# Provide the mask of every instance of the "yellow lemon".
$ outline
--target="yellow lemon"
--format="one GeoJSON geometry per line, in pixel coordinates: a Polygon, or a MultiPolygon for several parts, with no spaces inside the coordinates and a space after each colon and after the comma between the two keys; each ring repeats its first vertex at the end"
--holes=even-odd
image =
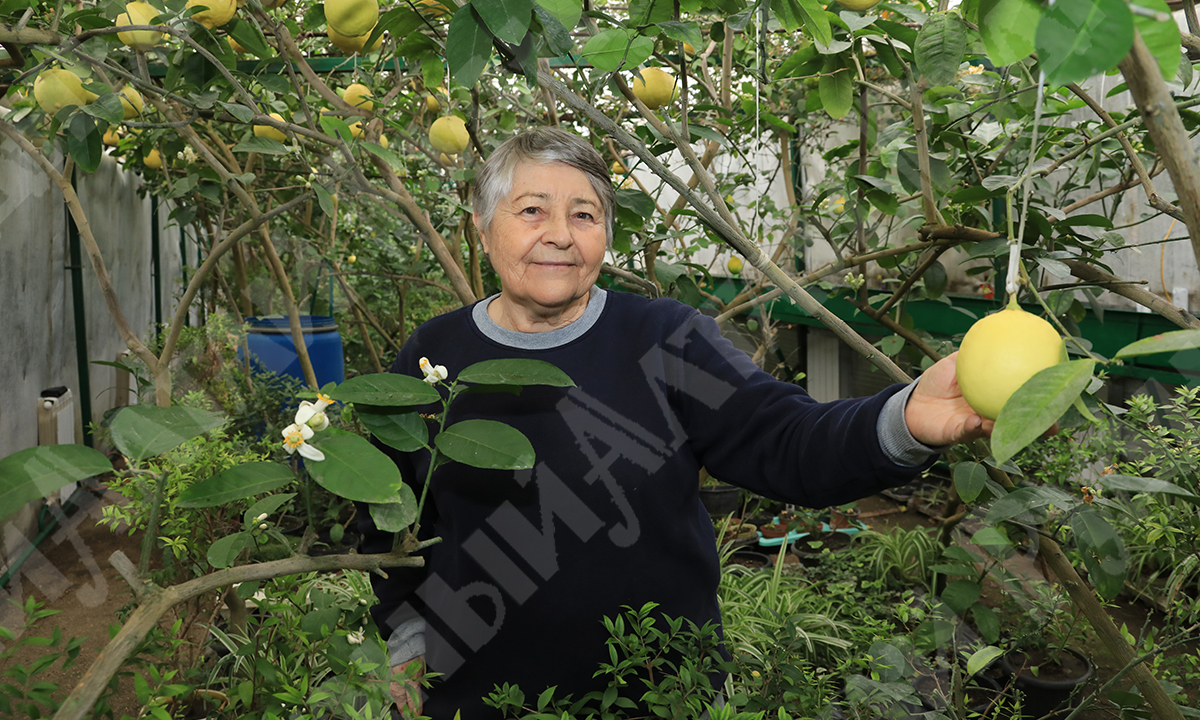
{"type": "Polygon", "coordinates": [[[140,115],[144,107],[144,102],[142,96],[132,85],[126,84],[120,91],[121,101],[124,112],[124,120],[130,120],[140,115]]]}
{"type": "Polygon", "coordinates": [[[678,86],[673,76],[659,68],[645,68],[640,71],[641,78],[635,77],[632,83],[632,89],[636,97],[650,109],[655,110],[674,101],[678,94],[678,86]]]}
{"type": "Polygon", "coordinates": [[[120,137],[116,127],[111,127],[102,135],[102,144],[114,147],[118,145],[120,137]]]}
{"type": "Polygon", "coordinates": [[[364,47],[371,34],[374,30],[374,25],[367,33],[357,36],[350,36],[344,35],[334,29],[331,25],[327,25],[327,35],[332,43],[344,52],[352,54],[355,53],[372,52],[379,49],[382,43],[382,34],[370,47],[364,50],[364,47]]]}
{"type": "Polygon", "coordinates": [[[344,90],[343,99],[350,105],[371,112],[374,108],[374,102],[370,99],[373,95],[370,89],[359,83],[353,83],[344,90]]]}
{"type": "Polygon", "coordinates": [[[462,152],[467,146],[469,142],[469,134],[466,128],[464,120],[456,116],[449,115],[436,119],[430,127],[429,136],[431,145],[439,152],[454,155],[462,152]]]}
{"type": "Polygon", "coordinates": [[[343,35],[353,37],[369,34],[377,22],[379,14],[379,8],[377,0],[327,0],[324,5],[327,25],[343,35]]]}
{"type": "Polygon", "coordinates": [[[1064,346],[1061,337],[1049,322],[1020,308],[1013,303],[1003,310],[977,321],[968,331],[961,344],[956,363],[958,383],[967,402],[982,417],[995,420],[1011,395],[1034,374],[1063,360],[1064,346]]]}
{"type": "Polygon", "coordinates": [[[743,268],[743,262],[741,258],[737,256],[733,256],[727,261],[726,268],[734,277],[739,276],[743,268]]]}
{"type": "Polygon", "coordinates": [[[443,166],[448,166],[455,165],[455,158],[445,153],[440,153],[438,160],[443,166]]]}
{"type": "Polygon", "coordinates": [[[861,12],[868,10],[878,4],[881,0],[838,0],[838,3],[849,10],[861,12]]]}
{"type": "Polygon", "coordinates": [[[145,166],[151,169],[157,170],[161,170],[162,166],[162,162],[161,157],[157,149],[151,149],[149,153],[145,156],[144,161],[145,166]]]}
{"type": "Polygon", "coordinates": [[[356,255],[352,254],[346,257],[347,262],[351,264],[355,263],[357,259],[356,255]]]}
{"type": "Polygon", "coordinates": [[[689,43],[685,42],[683,44],[683,49],[686,55],[695,55],[695,50],[694,46],[689,43]]]}
{"type": "Polygon", "coordinates": [[[52,68],[41,71],[35,80],[33,91],[35,100],[44,112],[52,116],[69,105],[84,106],[96,99],[97,95],[84,89],[80,78],[69,70],[58,68],[52,68]]]}
{"type": "Polygon", "coordinates": [[[192,19],[209,29],[221,26],[229,22],[235,14],[237,9],[236,0],[188,0],[186,8],[199,7],[205,8],[191,16],[192,19]]]}
{"type": "MultiPolygon", "coordinates": [[[[287,141],[287,137],[285,133],[274,127],[266,125],[255,125],[253,131],[256,136],[264,137],[272,139],[282,143],[287,141]]],[[[272,112],[268,116],[280,122],[285,121],[280,114],[272,112]]]]}
{"type": "Polygon", "coordinates": [[[233,52],[237,54],[247,54],[248,50],[242,46],[231,36],[227,37],[230,48],[233,52]]]}
{"type": "MultiPolygon", "coordinates": [[[[158,10],[148,3],[139,1],[126,4],[125,13],[119,14],[114,23],[116,27],[135,25],[148,25],[155,24],[151,21],[159,14],[158,10]]],[[[147,51],[163,42],[164,33],[152,31],[118,32],[118,37],[123,44],[137,50],[147,51]]]]}
{"type": "Polygon", "coordinates": [[[619,160],[615,160],[610,167],[612,174],[623,174],[627,172],[626,166],[619,160]]]}

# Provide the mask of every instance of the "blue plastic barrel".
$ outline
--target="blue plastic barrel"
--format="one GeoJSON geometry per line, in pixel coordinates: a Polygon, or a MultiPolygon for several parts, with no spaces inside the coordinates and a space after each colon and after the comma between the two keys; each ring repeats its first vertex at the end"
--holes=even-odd
{"type": "MultiPolygon", "coordinates": [[[[289,319],[285,316],[247,317],[249,325],[247,338],[249,351],[262,366],[278,374],[291,376],[301,381],[305,380],[291,333],[289,319]]],[[[305,343],[319,387],[331,382],[342,383],[345,379],[343,345],[334,317],[301,314],[299,318],[305,343]]]]}

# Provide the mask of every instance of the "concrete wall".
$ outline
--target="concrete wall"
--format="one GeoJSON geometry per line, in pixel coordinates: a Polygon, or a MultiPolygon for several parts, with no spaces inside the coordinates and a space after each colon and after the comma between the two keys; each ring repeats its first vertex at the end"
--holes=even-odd
{"type": "MultiPolygon", "coordinates": [[[[64,384],[74,392],[76,409],[81,405],[65,205],[60,192],[26,154],[8,139],[0,139],[0,387],[5,388],[5,402],[0,403],[0,457],[37,444],[37,398],[43,389],[64,384]]],[[[133,330],[145,340],[154,320],[151,262],[151,209],[149,197],[139,197],[140,179],[107,156],[93,175],[78,174],[78,192],[126,318],[133,330]]],[[[125,346],[110,315],[86,254],[82,255],[88,361],[113,361],[125,346]]],[[[163,316],[169,320],[179,288],[180,271],[178,229],[166,227],[167,206],[160,209],[163,316]]],[[[116,369],[91,364],[89,371],[93,421],[119,402],[115,396],[116,369]]],[[[56,154],[51,161],[61,169],[63,159],[56,154]]]]}

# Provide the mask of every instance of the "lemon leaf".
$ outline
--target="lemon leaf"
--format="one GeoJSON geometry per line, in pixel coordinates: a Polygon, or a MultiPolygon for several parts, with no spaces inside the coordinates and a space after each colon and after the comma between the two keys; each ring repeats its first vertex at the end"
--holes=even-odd
{"type": "Polygon", "coordinates": [[[996,421],[992,436],[992,452],[998,463],[1003,463],[1034,441],[1052,426],[1090,383],[1096,362],[1087,358],[1058,364],[1039,371],[1014,392],[1005,404],[996,421]]]}

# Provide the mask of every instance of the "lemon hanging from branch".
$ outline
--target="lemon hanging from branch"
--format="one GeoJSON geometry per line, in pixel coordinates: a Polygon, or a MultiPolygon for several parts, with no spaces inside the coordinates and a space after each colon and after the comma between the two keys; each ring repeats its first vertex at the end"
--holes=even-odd
{"type": "Polygon", "coordinates": [[[374,27],[379,18],[379,8],[377,0],[327,0],[324,7],[326,21],[329,27],[344,36],[353,37],[368,35],[374,27]]]}
{"type": "Polygon", "coordinates": [[[456,155],[462,152],[467,146],[469,142],[469,134],[466,128],[464,120],[454,115],[449,115],[436,119],[430,127],[429,136],[430,143],[437,151],[450,155],[456,155]]]}
{"type": "Polygon", "coordinates": [[[1036,373],[1065,359],[1065,350],[1062,338],[1049,322],[1020,308],[1014,295],[1005,309],[977,321],[968,331],[961,344],[956,363],[958,382],[967,403],[982,417],[995,420],[1012,394],[1036,373]]]}
{"type": "Polygon", "coordinates": [[[640,70],[641,78],[635,77],[632,82],[631,88],[635,96],[651,110],[656,110],[663,106],[671,104],[678,96],[678,84],[673,76],[660,68],[652,67],[640,70]]]}

